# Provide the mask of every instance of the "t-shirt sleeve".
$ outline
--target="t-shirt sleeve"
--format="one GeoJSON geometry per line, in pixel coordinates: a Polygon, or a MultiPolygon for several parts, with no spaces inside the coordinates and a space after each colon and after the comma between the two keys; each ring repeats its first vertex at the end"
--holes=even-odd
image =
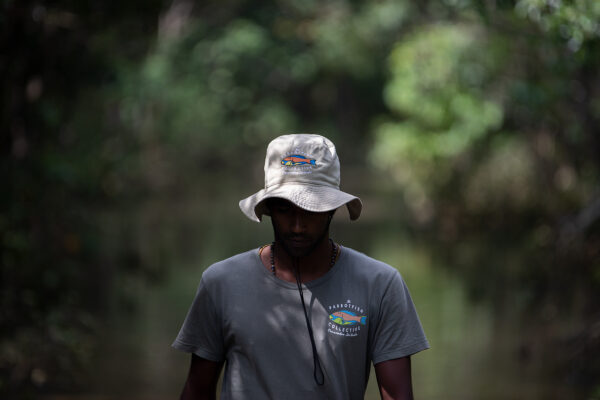
{"type": "Polygon", "coordinates": [[[172,345],[176,349],[195,354],[200,357],[213,361],[219,362],[224,359],[224,349],[221,325],[221,319],[219,313],[212,300],[204,276],[200,283],[195,297],[182,326],[175,340],[172,345]]]}
{"type": "Polygon", "coordinates": [[[371,353],[373,364],[393,359],[405,357],[429,348],[428,343],[406,284],[398,272],[395,272],[380,300],[377,322],[372,339],[371,353]]]}

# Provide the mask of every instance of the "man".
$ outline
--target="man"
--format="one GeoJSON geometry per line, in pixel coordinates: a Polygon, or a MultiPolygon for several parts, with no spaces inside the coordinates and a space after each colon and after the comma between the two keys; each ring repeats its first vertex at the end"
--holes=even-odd
{"type": "Polygon", "coordinates": [[[258,223],[264,214],[270,216],[275,238],[273,243],[214,264],[203,273],[196,296],[173,347],[192,353],[192,363],[181,399],[214,399],[220,369],[226,364],[220,399],[363,399],[373,362],[382,399],[412,399],[410,355],[429,347],[408,291],[400,275],[394,268],[334,242],[329,237],[329,225],[336,208],[346,205],[352,220],[359,218],[362,207],[360,199],[340,190],[340,165],[333,142],[319,135],[300,134],[279,136],[268,145],[265,166],[265,188],[239,203],[245,215],[258,223]]]}

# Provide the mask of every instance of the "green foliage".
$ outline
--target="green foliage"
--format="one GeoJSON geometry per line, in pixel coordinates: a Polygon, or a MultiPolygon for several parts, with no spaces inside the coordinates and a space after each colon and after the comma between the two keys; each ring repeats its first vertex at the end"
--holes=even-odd
{"type": "MultiPolygon", "coordinates": [[[[235,174],[241,184],[261,168],[247,165],[262,156],[265,143],[275,135],[295,131],[318,131],[333,138],[345,158],[363,167],[368,152],[372,167],[391,176],[395,184],[380,189],[398,193],[412,229],[431,232],[451,248],[473,236],[498,243],[508,238],[519,244],[524,265],[515,264],[516,255],[483,271],[488,253],[485,244],[470,250],[462,272],[476,292],[483,275],[493,282],[516,279],[530,303],[555,301],[553,278],[573,288],[588,280],[581,293],[597,293],[578,309],[594,310],[598,302],[598,216],[594,192],[599,178],[600,52],[599,30],[600,10],[598,1],[431,1],[421,4],[405,1],[321,2],[286,0],[275,3],[197,3],[152,1],[112,5],[105,2],[3,2],[2,41],[8,62],[0,63],[2,86],[0,177],[7,187],[0,201],[0,396],[70,386],[84,378],[105,307],[119,280],[159,280],[168,267],[161,258],[163,220],[135,228],[131,211],[148,198],[174,200],[221,174],[235,174]],[[117,221],[106,221],[107,209],[126,210],[117,221]],[[573,260],[572,275],[555,272],[573,260]]],[[[208,208],[215,199],[207,196],[198,201],[208,208]]],[[[596,371],[592,362],[584,375],[596,371]]]]}
{"type": "MultiPolygon", "coordinates": [[[[595,124],[593,101],[583,106],[574,98],[573,89],[597,99],[597,91],[577,86],[595,62],[595,31],[588,29],[585,36],[590,44],[576,58],[564,53],[572,46],[562,39],[537,33],[519,17],[525,8],[535,15],[542,2],[518,2],[515,11],[486,10],[486,18],[506,21],[510,30],[488,24],[465,9],[464,20],[451,23],[435,23],[417,27],[396,44],[389,58],[390,77],[385,88],[385,99],[393,117],[381,117],[374,129],[376,141],[371,153],[373,164],[390,172],[405,190],[407,204],[421,221],[430,220],[436,203],[450,191],[462,194],[453,201],[461,199],[468,205],[479,201],[472,198],[517,198],[534,189],[546,186],[548,162],[554,165],[557,174],[552,184],[556,189],[555,198],[565,200],[560,207],[570,207],[574,195],[582,205],[592,188],[593,179],[576,179],[585,170],[597,170],[597,163],[590,164],[592,158],[578,161],[584,163],[578,172],[573,169],[574,160],[566,146],[578,147],[587,142],[588,150],[597,146],[590,124],[595,124]],[[518,136],[505,142],[523,149],[518,162],[505,157],[513,152],[493,138],[497,136],[505,137],[518,136]],[[506,161],[512,169],[501,186],[492,176],[507,169],[501,167],[506,161]],[[545,165],[540,165],[540,156],[545,159],[545,165]]],[[[562,15],[578,15],[584,20],[597,12],[589,3],[580,2],[573,5],[558,6],[551,12],[545,10],[544,18],[558,21],[562,15]]],[[[556,206],[560,201],[544,202],[534,195],[527,202],[507,203],[501,208],[514,206],[515,210],[541,207],[540,212],[556,206]]],[[[491,200],[486,209],[491,210],[500,205],[491,200]]]]}
{"type": "Polygon", "coordinates": [[[465,208],[474,214],[483,213],[490,209],[498,209],[509,208],[518,210],[528,208],[531,204],[536,202],[538,193],[542,189],[536,179],[537,170],[534,162],[535,158],[528,145],[521,137],[507,136],[496,141],[493,152],[486,159],[481,162],[469,177],[464,189],[465,208]]]}
{"type": "MultiPolygon", "coordinates": [[[[404,4],[390,1],[355,5],[336,3],[325,10],[317,3],[289,1],[258,6],[239,3],[226,6],[156,1],[121,4],[57,2],[51,4],[7,1],[3,6],[3,43],[9,62],[0,64],[4,86],[1,126],[3,133],[0,177],[8,187],[0,203],[1,293],[0,396],[31,397],[37,390],[73,389],[84,382],[105,310],[117,296],[118,281],[158,280],[169,266],[162,262],[161,224],[143,230],[135,226],[136,206],[149,197],[175,199],[201,184],[203,188],[220,173],[234,172],[241,182],[261,167],[248,168],[248,160],[259,158],[269,137],[292,131],[322,131],[333,138],[348,137],[350,148],[360,152],[369,117],[357,110],[372,110],[379,105],[365,75],[378,80],[381,74],[371,61],[384,55],[395,31],[406,16],[404,4]],[[121,213],[117,222],[107,218],[108,210],[121,213]]],[[[209,207],[215,199],[208,196],[199,200],[209,207]]]]}
{"type": "Polygon", "coordinates": [[[114,160],[103,151],[113,135],[104,136],[98,126],[104,115],[96,106],[107,75],[108,56],[98,50],[108,42],[111,56],[119,57],[135,55],[128,49],[115,50],[114,41],[122,38],[108,34],[100,39],[97,34],[110,20],[112,30],[129,33],[132,41],[137,40],[145,12],[124,7],[116,11],[98,4],[91,13],[83,3],[59,2],[48,4],[25,2],[5,2],[2,6],[2,45],[6,61],[0,64],[3,86],[0,126],[4,134],[0,143],[0,177],[4,185],[0,205],[0,398],[34,398],[37,391],[61,387],[75,389],[84,382],[90,371],[92,357],[109,288],[105,284],[110,281],[110,268],[105,268],[104,238],[99,237],[97,213],[100,204],[109,204],[104,189],[104,177],[114,160]],[[134,29],[127,23],[133,14],[139,23],[134,29]]]}
{"type": "Polygon", "coordinates": [[[500,97],[491,81],[504,54],[502,46],[486,36],[484,28],[469,24],[436,24],[419,28],[395,46],[390,56],[390,79],[385,88],[386,103],[397,119],[380,122],[375,129],[376,142],[370,155],[375,165],[392,171],[398,182],[406,188],[407,203],[422,220],[431,217],[430,204],[431,191],[448,183],[452,176],[446,172],[454,158],[469,149],[483,137],[498,130],[503,120],[504,107],[496,98],[500,97]]]}
{"type": "MultiPolygon", "coordinates": [[[[100,130],[108,129],[105,135],[114,137],[114,131],[124,133],[123,137],[116,136],[106,142],[107,152],[114,162],[107,173],[107,187],[111,196],[123,194],[122,189],[140,186],[157,190],[197,181],[204,167],[221,164],[232,170],[240,169],[249,172],[245,166],[251,154],[276,134],[295,131],[328,131],[329,137],[348,137],[348,148],[359,154],[363,153],[352,141],[364,137],[368,123],[369,110],[376,107],[371,98],[379,93],[363,82],[378,81],[382,72],[372,60],[382,58],[393,41],[389,33],[401,27],[408,14],[408,8],[403,2],[362,3],[355,8],[343,2],[324,9],[316,4],[297,4],[290,2],[281,5],[285,13],[266,5],[261,11],[235,14],[216,24],[209,15],[196,17],[181,15],[176,6],[171,7],[162,17],[157,39],[141,62],[132,63],[119,57],[114,59],[115,82],[101,91],[100,97],[111,101],[96,106],[112,116],[110,127],[98,120],[100,130]]],[[[86,116],[75,122],[73,129],[79,130],[94,117],[88,103],[78,112],[86,116]]]]}
{"type": "Polygon", "coordinates": [[[491,74],[497,58],[491,51],[486,51],[487,44],[482,38],[482,33],[476,29],[458,25],[446,26],[437,25],[421,30],[398,44],[390,56],[391,78],[386,87],[385,95],[387,104],[402,120],[383,124],[375,133],[382,136],[374,150],[374,159],[384,164],[398,162],[410,163],[422,160],[430,163],[437,158],[456,156],[476,140],[499,126],[502,120],[502,107],[492,100],[486,86],[487,75],[491,74]],[[397,157],[391,157],[390,153],[396,153],[397,157]]]}
{"type": "MultiPolygon", "coordinates": [[[[448,8],[433,2],[428,8],[443,16],[442,20],[415,26],[395,44],[388,60],[389,76],[384,92],[388,113],[380,115],[373,126],[375,142],[370,154],[373,166],[389,173],[399,187],[411,222],[419,231],[427,231],[447,246],[442,252],[444,261],[451,260],[467,281],[476,298],[488,298],[500,304],[507,301],[501,297],[506,287],[511,288],[522,310],[557,309],[562,313],[582,315],[593,327],[598,318],[585,311],[599,302],[600,285],[593,279],[599,257],[597,250],[600,207],[597,182],[600,177],[600,144],[597,133],[600,123],[596,107],[600,96],[598,75],[600,48],[598,2],[582,1],[569,2],[524,0],[509,8],[506,3],[476,7],[468,2],[448,2],[448,8]],[[556,282],[586,298],[582,302],[563,295],[556,282]],[[502,249],[500,258],[492,260],[496,248],[502,249]]],[[[600,367],[586,352],[577,352],[572,357],[587,366],[576,374],[583,384],[589,386],[600,367]]],[[[587,343],[594,334],[594,328],[584,328],[574,333],[587,343]]],[[[556,334],[555,341],[567,340],[556,334]]]]}
{"type": "Polygon", "coordinates": [[[521,16],[526,17],[539,25],[544,32],[551,32],[558,35],[563,39],[567,41],[569,49],[573,51],[579,50],[584,42],[590,40],[597,40],[600,36],[600,5],[597,1],[591,0],[569,0],[565,1],[555,0],[519,0],[515,7],[516,12],[521,16]]]}
{"type": "Polygon", "coordinates": [[[119,106],[122,110],[122,122],[124,127],[139,137],[141,142],[155,140],[168,146],[171,150],[181,152],[178,157],[185,159],[201,158],[216,152],[224,152],[223,148],[226,144],[235,148],[237,144],[260,139],[262,135],[289,130],[294,124],[294,117],[284,101],[277,101],[276,96],[264,96],[264,76],[273,73],[273,60],[263,58],[264,54],[276,54],[277,50],[265,31],[258,24],[245,20],[234,20],[219,32],[204,38],[202,25],[189,28],[194,30],[190,39],[167,39],[159,42],[153,52],[144,61],[139,72],[136,67],[127,70],[119,78],[123,84],[115,86],[121,91],[114,94],[120,97],[119,106]]]}
{"type": "MultiPolygon", "coordinates": [[[[480,137],[487,129],[497,127],[501,121],[501,111],[498,106],[483,97],[488,95],[485,84],[499,58],[486,49],[491,45],[483,39],[484,32],[474,27],[456,25],[436,25],[423,29],[402,40],[393,50],[390,59],[392,77],[387,85],[385,94],[388,106],[394,111],[422,126],[424,131],[437,131],[448,132],[448,136],[458,136],[462,135],[480,137]]],[[[445,154],[454,155],[465,147],[447,149],[448,146],[438,145],[430,150],[432,155],[445,154]]]]}

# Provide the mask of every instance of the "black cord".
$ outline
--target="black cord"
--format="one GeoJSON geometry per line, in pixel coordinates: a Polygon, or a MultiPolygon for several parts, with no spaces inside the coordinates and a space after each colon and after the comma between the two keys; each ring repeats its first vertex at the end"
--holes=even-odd
{"type": "Polygon", "coordinates": [[[298,267],[298,263],[297,258],[293,259],[296,280],[303,308],[307,326],[312,347],[313,357],[313,375],[315,382],[319,385],[324,385],[324,376],[316,348],[312,326],[310,322],[306,308],[304,299],[302,286],[301,282],[300,271],[298,267]]]}

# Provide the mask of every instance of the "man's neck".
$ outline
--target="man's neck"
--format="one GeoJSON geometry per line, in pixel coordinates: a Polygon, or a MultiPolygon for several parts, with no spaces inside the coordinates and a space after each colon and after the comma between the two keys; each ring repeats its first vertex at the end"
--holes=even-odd
{"type": "Polygon", "coordinates": [[[260,256],[265,266],[271,271],[271,259],[275,264],[275,275],[279,278],[286,281],[292,282],[296,282],[296,274],[298,271],[302,282],[308,282],[316,279],[328,272],[331,267],[333,250],[327,234],[315,247],[310,253],[304,256],[295,258],[290,255],[281,244],[275,243],[274,249],[270,246],[265,249],[260,256]],[[274,250],[274,259],[271,255],[274,250]]]}

